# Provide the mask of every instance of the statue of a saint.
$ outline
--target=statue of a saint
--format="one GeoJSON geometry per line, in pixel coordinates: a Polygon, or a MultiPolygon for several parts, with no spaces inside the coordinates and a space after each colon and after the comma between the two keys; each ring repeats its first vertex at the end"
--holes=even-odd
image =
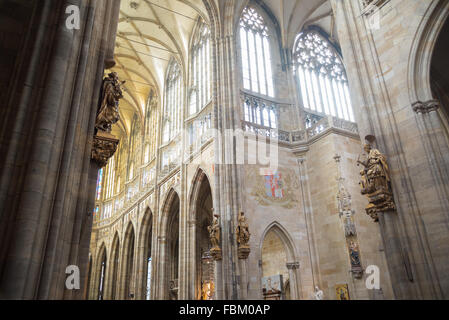
{"type": "Polygon", "coordinates": [[[386,158],[379,150],[372,148],[370,144],[366,144],[364,149],[368,156],[367,161],[358,161],[359,164],[363,165],[365,169],[361,172],[362,178],[361,184],[362,188],[362,194],[370,194],[378,191],[391,192],[391,182],[389,166],[388,166],[386,158]]]}
{"type": "Polygon", "coordinates": [[[358,246],[355,242],[351,241],[349,247],[351,263],[352,266],[359,267],[361,264],[360,260],[360,256],[358,246]]]}
{"type": "Polygon", "coordinates": [[[245,216],[243,212],[240,212],[238,220],[238,225],[236,229],[236,233],[238,245],[241,247],[247,247],[250,239],[250,235],[249,228],[246,217],[245,216]]]}
{"type": "Polygon", "coordinates": [[[220,236],[220,228],[219,217],[218,215],[214,215],[213,221],[211,226],[208,227],[208,231],[209,233],[212,246],[212,248],[219,248],[220,236]]]}
{"type": "Polygon", "coordinates": [[[116,72],[111,72],[103,81],[101,96],[100,105],[97,115],[96,124],[96,129],[111,133],[112,125],[116,123],[120,120],[119,109],[119,100],[123,98],[123,93],[121,87],[125,82],[120,82],[118,76],[116,72]]]}
{"type": "Polygon", "coordinates": [[[324,294],[322,290],[317,286],[315,288],[314,296],[315,300],[323,300],[324,296],[324,294]]]}

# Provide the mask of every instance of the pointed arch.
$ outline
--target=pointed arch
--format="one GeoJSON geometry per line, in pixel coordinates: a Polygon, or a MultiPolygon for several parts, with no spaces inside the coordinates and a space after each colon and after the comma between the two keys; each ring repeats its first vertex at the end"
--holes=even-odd
{"type": "Polygon", "coordinates": [[[189,225],[188,244],[189,256],[192,257],[189,267],[188,279],[189,291],[189,299],[210,300],[214,298],[216,289],[216,285],[214,263],[210,254],[211,245],[209,236],[208,227],[212,224],[213,216],[213,195],[209,178],[203,169],[198,168],[196,173],[193,179],[189,197],[189,225]]]}
{"type": "MultiPolygon", "coordinates": [[[[299,286],[298,280],[300,276],[288,266],[297,265],[296,257],[297,257],[294,243],[288,232],[277,222],[273,222],[265,230],[261,239],[260,249],[262,265],[261,264],[262,277],[269,279],[278,275],[281,275],[283,279],[282,295],[284,299],[288,298],[299,299],[300,295],[297,289],[299,286]]],[[[264,287],[267,291],[272,289],[264,287]]]]}
{"type": "Polygon", "coordinates": [[[195,217],[196,216],[194,216],[201,187],[203,185],[204,181],[207,181],[212,190],[211,180],[207,173],[200,167],[196,170],[196,172],[192,180],[191,186],[188,199],[189,199],[189,208],[190,206],[189,215],[189,219],[194,221],[195,217]]]}
{"type": "Polygon", "coordinates": [[[184,81],[183,72],[181,66],[175,57],[172,57],[167,68],[165,80],[165,93],[164,106],[162,116],[163,116],[162,131],[162,140],[163,144],[168,143],[174,139],[180,131],[181,127],[182,112],[184,103],[184,81]]]}
{"type": "Polygon", "coordinates": [[[190,73],[188,99],[188,116],[192,116],[197,113],[207,105],[211,98],[211,88],[212,84],[211,79],[211,35],[209,26],[203,19],[199,17],[194,27],[190,41],[190,54],[189,58],[190,62],[190,73]]]}
{"type": "Polygon", "coordinates": [[[115,235],[114,235],[110,252],[110,262],[108,267],[109,269],[108,273],[109,277],[107,284],[106,297],[111,300],[118,300],[118,290],[117,285],[119,277],[120,255],[120,239],[118,231],[116,231],[115,235]]]}
{"type": "Polygon", "coordinates": [[[279,237],[287,251],[287,258],[289,262],[297,261],[297,251],[294,242],[289,233],[279,222],[275,221],[268,226],[263,233],[261,238],[260,249],[262,252],[263,243],[268,233],[271,231],[273,232],[279,237]]]}
{"type": "Polygon", "coordinates": [[[172,188],[171,188],[165,198],[161,213],[161,216],[159,224],[160,235],[158,239],[159,243],[160,251],[158,266],[158,273],[155,277],[159,279],[158,288],[158,298],[166,300],[178,300],[179,281],[179,250],[180,206],[180,199],[178,193],[172,188]]]}
{"type": "Polygon", "coordinates": [[[120,286],[119,290],[120,292],[119,299],[126,300],[133,299],[135,295],[135,269],[134,271],[135,263],[134,264],[135,256],[135,241],[136,237],[135,232],[135,228],[132,222],[130,221],[127,226],[126,231],[123,238],[123,245],[122,249],[120,286]]]}
{"type": "Polygon", "coordinates": [[[104,241],[100,246],[96,258],[95,275],[94,290],[93,289],[94,294],[93,299],[98,300],[104,300],[105,288],[105,281],[107,280],[106,275],[108,257],[107,254],[107,249],[104,241]]]}
{"type": "Polygon", "coordinates": [[[449,16],[449,2],[444,0],[433,1],[426,11],[420,23],[412,45],[412,49],[409,56],[408,69],[408,83],[409,95],[411,103],[427,103],[433,101],[434,98],[431,87],[430,74],[433,54],[440,32],[449,16]]]}
{"type": "Polygon", "coordinates": [[[302,107],[310,111],[324,115],[336,117],[348,121],[355,122],[355,118],[349,92],[349,86],[345,68],[339,47],[334,44],[323,30],[317,26],[309,26],[300,33],[297,36],[292,54],[293,63],[299,99],[302,103],[302,107]]]}
{"type": "Polygon", "coordinates": [[[149,300],[151,297],[149,293],[153,279],[152,275],[153,253],[153,221],[154,217],[151,210],[148,206],[147,208],[141,222],[139,233],[138,247],[137,252],[138,252],[137,261],[138,268],[137,281],[137,288],[136,297],[141,300],[149,300]]]}
{"type": "Polygon", "coordinates": [[[242,69],[243,88],[254,93],[274,98],[275,94],[273,67],[272,41],[270,37],[271,30],[266,22],[266,18],[260,13],[262,6],[256,1],[250,1],[242,12],[239,21],[238,31],[240,43],[240,57],[242,69]]]}

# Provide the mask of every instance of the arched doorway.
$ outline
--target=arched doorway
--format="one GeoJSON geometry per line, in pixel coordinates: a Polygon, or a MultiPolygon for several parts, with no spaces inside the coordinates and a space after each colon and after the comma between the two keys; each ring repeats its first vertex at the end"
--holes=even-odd
{"type": "Polygon", "coordinates": [[[96,291],[97,293],[95,298],[98,300],[104,300],[105,286],[106,277],[107,259],[107,254],[105,245],[103,244],[100,249],[98,257],[98,261],[96,270],[97,278],[96,291]]]}
{"type": "Polygon", "coordinates": [[[210,253],[211,245],[208,228],[212,224],[213,218],[213,203],[210,183],[204,172],[199,171],[194,183],[193,202],[192,208],[195,222],[194,237],[195,267],[194,265],[195,275],[194,279],[195,285],[195,299],[200,300],[212,300],[215,293],[215,263],[210,253]]]}
{"type": "Polygon", "coordinates": [[[118,234],[118,233],[115,234],[113,242],[111,252],[110,275],[110,283],[109,287],[111,288],[110,295],[110,299],[113,300],[117,300],[118,298],[117,286],[119,266],[119,262],[120,242],[118,234]]]}
{"type": "Polygon", "coordinates": [[[134,265],[134,261],[135,253],[134,255],[135,241],[135,234],[133,224],[129,223],[127,230],[125,234],[123,250],[122,269],[123,269],[122,276],[122,300],[131,300],[135,298],[135,289],[134,284],[135,280],[134,265]]]}
{"type": "Polygon", "coordinates": [[[449,136],[449,60],[447,59],[449,52],[449,19],[446,20],[438,36],[432,56],[430,75],[431,88],[433,96],[439,101],[441,107],[439,113],[446,128],[446,135],[449,136]]]}
{"type": "Polygon", "coordinates": [[[89,294],[91,285],[92,267],[92,256],[89,252],[89,258],[88,269],[87,278],[85,284],[86,284],[84,288],[85,292],[84,293],[84,299],[87,300],[89,299],[89,294]]]}
{"type": "Polygon", "coordinates": [[[152,222],[153,216],[149,208],[146,212],[142,221],[139,244],[139,258],[138,262],[140,267],[139,272],[138,278],[139,288],[138,297],[142,300],[150,300],[153,298],[151,293],[153,280],[152,276],[153,262],[152,246],[153,228],[153,224],[152,222]]]}
{"type": "Polygon", "coordinates": [[[264,235],[261,247],[261,256],[262,264],[261,268],[262,280],[262,294],[264,299],[269,300],[283,300],[298,299],[300,295],[296,292],[297,284],[297,276],[294,270],[289,269],[288,265],[295,262],[295,256],[293,246],[287,233],[276,223],[267,229],[264,235]]]}
{"type": "Polygon", "coordinates": [[[179,230],[180,224],[179,222],[180,200],[178,195],[175,191],[171,190],[164,212],[166,220],[164,234],[165,234],[164,257],[162,267],[165,273],[162,278],[164,282],[163,286],[163,298],[166,300],[178,300],[179,294],[179,230]]]}

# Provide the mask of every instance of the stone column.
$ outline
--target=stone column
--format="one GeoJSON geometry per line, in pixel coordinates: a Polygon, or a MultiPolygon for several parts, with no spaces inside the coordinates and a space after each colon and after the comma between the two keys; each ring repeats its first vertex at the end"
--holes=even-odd
{"type": "Polygon", "coordinates": [[[290,283],[291,296],[292,300],[299,300],[303,297],[301,297],[300,288],[300,284],[298,271],[300,267],[300,263],[298,262],[294,262],[286,264],[289,273],[290,283]]]}
{"type": "Polygon", "coordinates": [[[77,265],[81,272],[81,283],[83,283],[87,273],[89,244],[91,231],[94,193],[90,194],[96,181],[95,169],[91,170],[90,155],[97,105],[104,68],[106,35],[103,31],[105,20],[110,24],[119,23],[107,14],[110,1],[101,0],[95,1],[82,0],[66,1],[43,0],[39,1],[30,1],[24,11],[33,10],[32,18],[20,22],[26,29],[27,35],[18,50],[14,84],[9,90],[4,121],[9,123],[1,134],[1,148],[7,156],[0,161],[1,174],[0,185],[1,238],[0,251],[2,277],[0,299],[83,299],[83,290],[76,292],[65,290],[65,270],[68,265],[77,265]],[[69,4],[80,7],[80,30],[71,30],[66,27],[66,8],[69,4]]]}
{"type": "Polygon", "coordinates": [[[449,245],[447,227],[448,194],[447,181],[447,158],[438,154],[442,151],[447,152],[447,142],[441,143],[441,138],[429,125],[421,113],[435,107],[431,101],[423,103],[409,100],[408,74],[409,70],[406,60],[412,56],[414,38],[419,37],[420,24],[425,24],[429,13],[438,1],[429,1],[421,6],[422,1],[413,1],[409,4],[399,1],[390,1],[379,12],[379,29],[368,26],[361,2],[348,0],[331,0],[351,89],[351,96],[361,137],[376,136],[377,147],[387,155],[391,171],[391,182],[397,208],[396,212],[385,212],[379,224],[383,240],[386,245],[386,256],[391,276],[395,297],[399,299],[440,299],[447,296],[448,280],[448,259],[449,245]],[[401,38],[401,46],[392,47],[390,52],[385,50],[392,37],[401,38]],[[398,14],[399,8],[407,8],[404,13],[398,14]]]}

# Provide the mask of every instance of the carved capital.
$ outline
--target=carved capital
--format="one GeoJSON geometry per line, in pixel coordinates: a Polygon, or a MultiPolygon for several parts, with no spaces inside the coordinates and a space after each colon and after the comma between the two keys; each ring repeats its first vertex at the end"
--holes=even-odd
{"type": "Polygon", "coordinates": [[[110,134],[105,132],[99,131],[94,138],[92,150],[91,155],[92,160],[94,160],[98,165],[101,169],[107,165],[109,159],[114,155],[117,150],[118,145],[120,141],[114,137],[114,136],[110,134]]]}
{"type": "Polygon", "coordinates": [[[430,101],[424,102],[418,101],[412,104],[413,111],[419,114],[424,114],[439,110],[440,104],[438,100],[428,100],[430,101]]]}
{"type": "Polygon", "coordinates": [[[300,267],[300,263],[298,262],[294,262],[290,263],[287,263],[286,266],[288,270],[298,270],[300,267]]]}

